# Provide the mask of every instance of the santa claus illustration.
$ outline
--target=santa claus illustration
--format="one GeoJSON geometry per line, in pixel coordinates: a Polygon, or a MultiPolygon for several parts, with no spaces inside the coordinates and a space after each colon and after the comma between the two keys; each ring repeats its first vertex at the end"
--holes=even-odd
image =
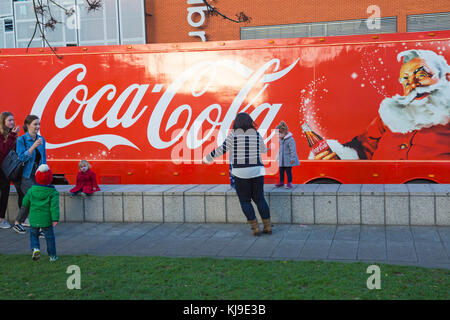
{"type": "MultiPolygon", "coordinates": [[[[342,144],[335,140],[327,140],[330,147],[341,159],[405,160],[450,160],[450,67],[443,56],[441,56],[430,50],[407,50],[398,54],[397,59],[402,62],[399,80],[403,88],[404,94],[385,99],[381,102],[377,116],[369,125],[363,133],[355,137],[349,142],[342,144]]],[[[327,156],[322,154],[315,157],[310,153],[309,159],[320,160],[327,156]]]]}

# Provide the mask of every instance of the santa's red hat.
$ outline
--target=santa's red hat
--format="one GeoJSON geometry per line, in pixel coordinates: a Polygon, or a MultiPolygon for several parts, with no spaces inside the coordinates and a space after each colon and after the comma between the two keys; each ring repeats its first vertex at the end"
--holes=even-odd
{"type": "Polygon", "coordinates": [[[49,185],[51,184],[53,180],[53,176],[52,172],[48,166],[47,164],[43,164],[39,166],[36,172],[35,177],[36,183],[42,185],[49,185]]]}

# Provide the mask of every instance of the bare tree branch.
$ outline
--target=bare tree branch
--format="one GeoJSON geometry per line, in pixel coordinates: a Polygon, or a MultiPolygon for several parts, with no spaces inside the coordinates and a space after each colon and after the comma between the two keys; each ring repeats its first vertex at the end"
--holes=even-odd
{"type": "MultiPolygon", "coordinates": [[[[214,16],[218,15],[222,17],[227,20],[237,23],[243,23],[241,22],[249,23],[251,20],[251,18],[247,16],[244,12],[240,12],[239,14],[235,14],[236,18],[237,19],[233,19],[229,17],[222,13],[207,0],[203,0],[203,2],[207,8],[207,14],[214,16]]],[[[216,0],[212,0],[210,1],[214,1],[216,0]]]]}
{"type": "MultiPolygon", "coordinates": [[[[64,11],[67,16],[72,16],[75,12],[74,8],[69,9],[54,0],[33,0],[33,7],[35,15],[36,21],[34,32],[27,46],[27,52],[29,48],[36,35],[38,30],[42,39],[59,59],[62,59],[62,56],[57,55],[55,50],[46,38],[45,31],[47,29],[54,31],[58,23],[62,23],[55,18],[52,13],[50,4],[52,4],[56,7],[64,11]],[[40,15],[41,19],[38,19],[40,15]]],[[[98,10],[102,8],[102,0],[85,0],[87,6],[88,12],[98,10]]]]}
{"type": "Polygon", "coordinates": [[[102,6],[101,0],[84,0],[87,2],[88,6],[88,12],[92,11],[91,10],[95,11],[101,8],[102,6]]]}
{"type": "MultiPolygon", "coordinates": [[[[39,20],[37,10],[35,10],[36,24],[37,28],[38,27],[41,34],[42,38],[47,44],[55,55],[60,59],[62,59],[62,57],[57,54],[55,50],[50,44],[46,38],[43,29],[41,28],[41,24],[42,24],[39,20]]],[[[33,0],[33,4],[36,9],[37,5],[36,7],[36,1],[39,1],[39,7],[37,8],[43,8],[42,1],[43,0],[33,0]]],[[[43,17],[45,10],[42,10],[41,12],[42,17],[43,17]]],[[[33,39],[35,34],[34,33],[33,38],[32,37],[29,44],[31,43],[33,39]]],[[[27,49],[28,51],[28,46],[27,49]]]]}

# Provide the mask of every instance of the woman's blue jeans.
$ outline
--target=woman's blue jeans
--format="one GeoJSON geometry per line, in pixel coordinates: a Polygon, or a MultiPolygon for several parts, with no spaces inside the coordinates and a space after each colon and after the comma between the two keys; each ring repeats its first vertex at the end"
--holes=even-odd
{"type": "Polygon", "coordinates": [[[45,237],[47,246],[47,252],[49,256],[56,256],[56,245],[54,231],[52,226],[44,228],[36,228],[31,226],[30,229],[30,242],[31,250],[36,249],[40,249],[39,235],[40,231],[41,230],[45,237]]]}

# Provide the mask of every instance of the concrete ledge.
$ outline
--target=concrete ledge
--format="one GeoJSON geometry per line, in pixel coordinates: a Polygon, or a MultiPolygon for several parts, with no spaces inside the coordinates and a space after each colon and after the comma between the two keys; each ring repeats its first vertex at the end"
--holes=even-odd
{"type": "MultiPolygon", "coordinates": [[[[423,225],[450,226],[450,185],[315,185],[297,185],[292,189],[276,188],[269,184],[265,186],[265,195],[271,211],[271,216],[274,223],[288,224],[389,225],[423,225]]],[[[67,222],[146,222],[211,223],[245,223],[246,219],[242,212],[236,192],[227,185],[101,185],[102,191],[88,197],[84,200],[79,197],[71,198],[69,191],[72,186],[57,186],[60,196],[60,220],[67,222]]],[[[6,217],[12,222],[18,214],[17,193],[12,185],[6,217]]],[[[255,213],[258,210],[254,204],[255,213]]]]}

